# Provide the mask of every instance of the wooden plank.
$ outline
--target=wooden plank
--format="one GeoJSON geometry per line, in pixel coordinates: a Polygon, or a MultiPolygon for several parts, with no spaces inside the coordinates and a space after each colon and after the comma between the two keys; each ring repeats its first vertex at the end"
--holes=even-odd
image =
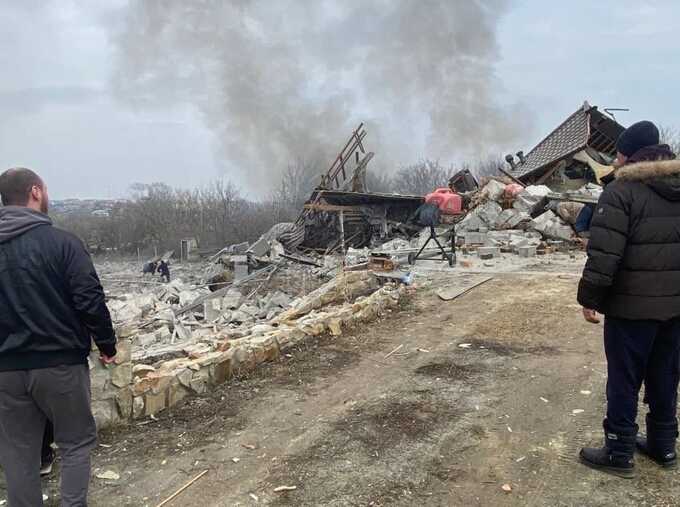
{"type": "Polygon", "coordinates": [[[321,264],[312,259],[292,254],[279,254],[282,258],[296,262],[302,264],[309,265],[317,267],[323,267],[323,264],[321,264]]]}
{"type": "Polygon", "coordinates": [[[450,301],[466,293],[474,288],[491,280],[493,277],[482,275],[476,275],[468,274],[466,275],[461,275],[452,281],[453,286],[448,287],[437,290],[436,293],[439,297],[441,299],[445,301],[450,301]]]}
{"type": "Polygon", "coordinates": [[[316,211],[334,212],[351,211],[358,211],[360,207],[352,206],[348,206],[334,205],[319,203],[309,203],[304,205],[305,209],[316,211]]]}

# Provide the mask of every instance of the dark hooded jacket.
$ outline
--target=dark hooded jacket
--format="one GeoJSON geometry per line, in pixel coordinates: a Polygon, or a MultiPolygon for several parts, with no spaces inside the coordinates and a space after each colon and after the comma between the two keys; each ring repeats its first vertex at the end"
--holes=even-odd
{"type": "Polygon", "coordinates": [[[54,227],[48,216],[25,207],[7,206],[0,208],[0,371],[43,368],[53,366],[85,363],[90,350],[92,338],[102,353],[112,357],[116,352],[116,340],[103,290],[89,255],[78,237],[54,227]]]}
{"type": "Polygon", "coordinates": [[[578,290],[578,301],[584,307],[594,309],[607,316],[635,320],[654,320],[663,321],[680,316],[680,160],[658,160],[644,161],[644,158],[675,157],[670,151],[657,153],[647,148],[644,153],[631,159],[641,161],[627,165],[617,171],[616,180],[606,187],[594,211],[588,248],[588,258],[578,290]]]}

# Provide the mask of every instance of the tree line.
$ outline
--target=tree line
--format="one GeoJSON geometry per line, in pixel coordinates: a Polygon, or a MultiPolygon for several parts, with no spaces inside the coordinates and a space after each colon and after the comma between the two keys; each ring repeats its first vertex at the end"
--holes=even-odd
{"type": "MultiPolygon", "coordinates": [[[[154,251],[178,250],[181,238],[197,238],[199,249],[210,250],[220,248],[226,245],[247,241],[252,242],[276,223],[294,221],[313,190],[319,183],[322,172],[318,163],[299,160],[284,170],[274,191],[263,201],[255,201],[245,198],[236,185],[229,181],[219,179],[204,187],[193,189],[176,189],[164,183],[138,184],[131,185],[130,199],[116,203],[107,216],[94,216],[89,213],[70,213],[53,216],[56,225],[71,231],[83,239],[93,253],[112,252],[124,255],[140,253],[145,256],[153,255],[154,251]]],[[[477,163],[445,167],[437,161],[427,160],[401,168],[391,175],[380,172],[368,172],[366,186],[372,192],[424,195],[439,187],[446,186],[449,178],[460,169],[468,168],[478,175],[493,174],[502,162],[498,159],[488,159],[477,163]]]]}

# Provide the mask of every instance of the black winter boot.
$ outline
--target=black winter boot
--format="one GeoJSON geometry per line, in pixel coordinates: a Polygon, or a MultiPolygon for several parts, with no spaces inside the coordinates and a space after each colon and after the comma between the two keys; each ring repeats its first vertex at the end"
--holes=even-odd
{"type": "Polygon", "coordinates": [[[639,451],[647,456],[664,468],[675,468],[677,464],[676,447],[676,440],[678,436],[678,422],[676,420],[663,423],[653,420],[648,413],[646,420],[647,436],[642,435],[637,437],[636,445],[639,451]]]}
{"type": "Polygon", "coordinates": [[[579,457],[581,462],[588,467],[608,473],[623,478],[631,478],[635,477],[634,459],[634,454],[636,442],[636,433],[626,434],[619,434],[607,431],[605,422],[605,445],[601,448],[585,448],[581,449],[579,457]]]}

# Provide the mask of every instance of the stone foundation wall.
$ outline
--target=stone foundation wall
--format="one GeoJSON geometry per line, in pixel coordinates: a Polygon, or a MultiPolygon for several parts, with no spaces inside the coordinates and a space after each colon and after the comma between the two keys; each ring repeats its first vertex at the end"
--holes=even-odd
{"type": "Polygon", "coordinates": [[[224,383],[232,377],[252,370],[262,363],[275,360],[287,350],[307,340],[324,334],[341,335],[343,330],[375,319],[390,309],[397,309],[406,291],[406,287],[389,284],[378,289],[378,282],[372,274],[364,271],[343,273],[321,288],[296,302],[293,307],[265,325],[255,325],[247,336],[230,340],[227,333],[216,335],[210,351],[199,355],[184,357],[163,362],[155,368],[144,364],[133,364],[131,357],[132,339],[119,340],[116,364],[103,366],[94,350],[90,358],[90,367],[92,383],[92,408],[99,428],[128,422],[134,419],[153,415],[177,404],[189,396],[204,393],[215,386],[224,383]]]}

